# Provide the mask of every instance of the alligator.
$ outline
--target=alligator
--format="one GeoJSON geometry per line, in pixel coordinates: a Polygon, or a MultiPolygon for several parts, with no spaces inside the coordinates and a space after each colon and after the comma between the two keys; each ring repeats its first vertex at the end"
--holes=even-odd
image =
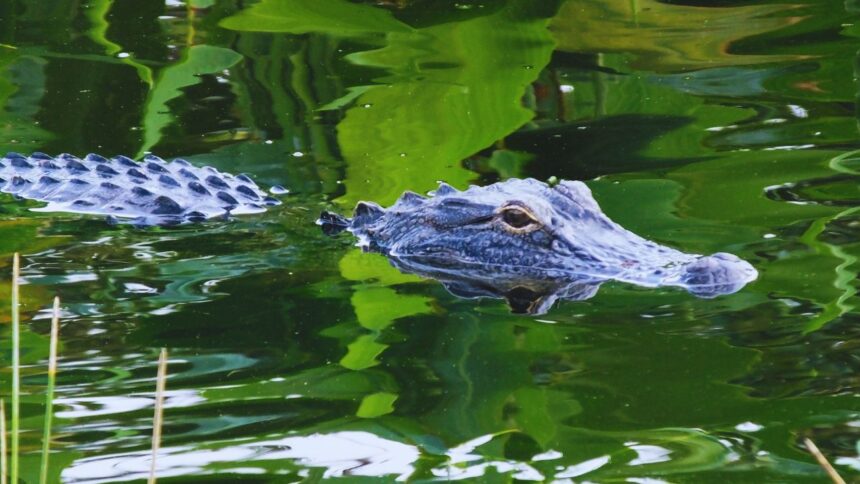
{"type": "Polygon", "coordinates": [[[473,186],[462,192],[443,182],[427,197],[407,191],[389,209],[372,202],[358,202],[351,218],[324,211],[317,222],[328,235],[335,235],[344,231],[354,234],[363,250],[384,254],[397,269],[439,280],[454,295],[467,298],[493,297],[506,299],[514,312],[542,314],[558,299],[583,300],[594,296],[602,282],[613,280],[645,287],[673,286],[682,288],[698,297],[710,298],[735,292],[757,277],[757,271],[747,262],[731,254],[721,252],[706,256],[686,253],[645,239],[623,228],[604,215],[585,183],[566,180],[552,185],[533,179],[511,179],[483,187],[473,186]]]}
{"type": "MultiPolygon", "coordinates": [[[[109,159],[92,153],[82,159],[65,153],[55,157],[36,152],[28,156],[10,152],[0,160],[0,192],[10,193],[23,199],[47,202],[46,206],[34,210],[52,212],[67,212],[107,216],[111,222],[128,223],[140,226],[159,225],[172,225],[201,221],[217,217],[264,212],[268,207],[280,204],[279,200],[263,192],[249,176],[243,175],[234,176],[211,167],[197,168],[181,158],[168,162],[154,155],[147,155],[141,163],[124,156],[117,156],[109,159]]],[[[286,192],[282,187],[276,186],[270,190],[274,195],[286,192]]]]}
{"type": "MultiPolygon", "coordinates": [[[[615,280],[647,287],[676,286],[704,299],[734,292],[758,276],[751,264],[727,252],[706,256],[685,253],[639,237],[609,219],[601,210],[585,183],[570,180],[551,185],[532,179],[511,179],[483,187],[473,186],[463,192],[443,183],[427,197],[407,191],[388,210],[373,202],[358,202],[351,218],[324,211],[317,222],[327,235],[350,231],[364,250],[382,253],[400,270],[439,280],[455,295],[471,298],[488,297],[505,298],[516,312],[543,313],[558,299],[583,300],[592,297],[604,281],[615,280]]],[[[120,155],[109,159],[92,153],[81,159],[67,154],[52,157],[39,152],[26,156],[11,152],[0,160],[0,191],[25,199],[48,203],[38,210],[104,215],[115,223],[131,223],[139,226],[184,224],[219,217],[262,212],[281,201],[263,192],[247,175],[234,176],[211,167],[198,168],[179,158],[169,162],[149,154],[141,163],[120,155]]],[[[287,192],[280,186],[270,188],[272,195],[287,192]]]]}

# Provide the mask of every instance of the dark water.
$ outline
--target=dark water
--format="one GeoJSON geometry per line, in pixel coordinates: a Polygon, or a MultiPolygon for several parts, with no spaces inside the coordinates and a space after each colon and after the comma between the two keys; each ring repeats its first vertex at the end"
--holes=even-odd
{"type": "MultiPolygon", "coordinates": [[[[284,205],[263,215],[174,229],[113,228],[97,218],[30,212],[37,205],[0,195],[0,322],[8,322],[11,254],[20,250],[24,265],[22,476],[36,481],[43,421],[49,301],[56,293],[64,299],[51,478],[71,482],[110,482],[143,479],[149,471],[155,362],[161,346],[171,351],[160,476],[179,482],[365,480],[542,480],[608,482],[826,482],[826,477],[803,446],[803,437],[812,438],[847,480],[860,477],[860,301],[856,298],[860,232],[860,167],[856,73],[860,3],[814,0],[799,3],[624,0],[567,0],[236,1],[6,0],[0,7],[0,151],[179,156],[291,189],[284,205]],[[609,216],[640,235],[692,253],[733,252],[754,263],[761,278],[734,295],[704,301],[676,289],[643,289],[615,283],[586,302],[564,302],[542,317],[513,316],[500,300],[458,300],[437,283],[398,273],[381,256],[359,252],[348,237],[328,239],[312,223],[321,209],[347,210],[360,198],[389,204],[404,190],[427,191],[442,179],[458,187],[523,176],[586,180],[609,216]]],[[[3,353],[2,396],[9,394],[8,352],[3,353]]],[[[9,349],[9,330],[3,328],[0,340],[9,349]]]]}

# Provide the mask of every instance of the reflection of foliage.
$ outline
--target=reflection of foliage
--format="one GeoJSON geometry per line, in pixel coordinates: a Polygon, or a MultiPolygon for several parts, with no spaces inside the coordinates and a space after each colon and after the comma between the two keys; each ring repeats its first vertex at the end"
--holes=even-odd
{"type": "Polygon", "coordinates": [[[357,322],[371,333],[361,335],[347,345],[347,352],[340,361],[340,365],[353,370],[359,370],[378,365],[380,354],[389,346],[378,341],[382,332],[397,319],[429,312],[429,299],[422,296],[400,294],[386,286],[407,282],[417,281],[417,277],[399,273],[382,256],[364,255],[357,249],[345,255],[339,263],[341,274],[348,280],[365,280],[372,277],[379,284],[359,286],[352,295],[351,302],[356,314],[357,322]]]}
{"type": "Polygon", "coordinates": [[[408,26],[396,20],[387,11],[367,6],[357,5],[346,0],[331,0],[316,2],[309,2],[302,0],[265,0],[221,22],[223,27],[240,31],[305,33],[312,32],[320,32],[338,36],[347,36],[365,33],[383,33],[412,30],[408,26]]]}
{"type": "MultiPolygon", "coordinates": [[[[856,306],[848,301],[856,296],[857,290],[853,284],[858,278],[857,267],[852,268],[859,258],[849,253],[843,248],[837,245],[821,241],[819,237],[826,229],[829,224],[843,218],[848,217],[860,211],[860,205],[844,210],[834,215],[821,218],[813,222],[804,234],[800,237],[801,241],[819,253],[828,253],[841,261],[835,269],[835,278],[833,282],[833,287],[842,292],[837,298],[825,304],[821,313],[807,323],[805,333],[815,331],[831,321],[852,311],[856,306]]],[[[860,151],[854,151],[839,155],[831,159],[829,165],[833,170],[851,175],[860,176],[860,172],[850,167],[860,162],[860,151]]]]}
{"type": "Polygon", "coordinates": [[[335,193],[340,187],[337,183],[341,161],[337,153],[335,136],[327,120],[314,110],[321,104],[340,95],[340,82],[331,62],[337,51],[337,42],[325,36],[314,34],[303,36],[271,36],[255,33],[242,33],[234,44],[234,48],[244,57],[245,61],[233,69],[231,74],[236,83],[233,89],[237,96],[237,108],[244,124],[255,129],[256,137],[265,139],[267,144],[257,143],[235,144],[219,149],[205,160],[217,159],[217,165],[226,168],[237,165],[237,171],[245,170],[261,176],[274,175],[271,183],[285,184],[292,192],[335,193]],[[293,156],[296,151],[303,156],[293,156]]]}
{"type": "MultiPolygon", "coordinates": [[[[473,175],[458,166],[462,159],[490,145],[528,121],[533,114],[519,103],[525,88],[548,62],[552,47],[543,18],[523,18],[523,2],[510,2],[506,8],[472,19],[413,30],[392,19],[382,21],[378,9],[357,5],[351,22],[362,24],[342,33],[384,32],[388,44],[381,49],[351,54],[348,58],[354,65],[386,69],[391,75],[378,81],[386,85],[364,87],[348,93],[348,100],[355,103],[338,127],[338,138],[343,156],[349,162],[346,179],[347,195],[341,199],[345,204],[362,197],[390,203],[404,189],[429,189],[432,185],[413,183],[412,171],[421,170],[423,180],[443,179],[462,185],[473,175]]],[[[242,30],[270,30],[295,33],[340,30],[343,12],[323,17],[316,10],[303,8],[283,8],[278,4],[264,3],[259,5],[273,21],[261,25],[243,14],[223,20],[225,26],[242,30]]]]}
{"type": "MultiPolygon", "coordinates": [[[[679,292],[612,285],[589,303],[562,304],[543,322],[509,316],[498,301],[459,301],[435,283],[398,273],[382,257],[345,250],[346,241],[323,240],[312,223],[323,197],[289,197],[284,206],[257,219],[166,230],[132,231],[66,217],[31,218],[22,203],[3,203],[0,249],[43,253],[31,257],[30,292],[59,291],[69,298],[68,365],[65,378],[62,458],[103,466],[136,458],[148,441],[148,365],[153,345],[176,345],[166,450],[188,466],[178,471],[230,478],[249,469],[291,480],[332,478],[326,466],[282,447],[347,432],[366,434],[414,457],[403,479],[426,480],[469,475],[504,481],[532,477],[610,481],[650,477],[682,481],[737,476],[756,482],[812,478],[818,470],[790,445],[797,429],[826,429],[850,420],[856,391],[856,213],[856,175],[805,191],[806,205],[779,203],[762,195],[763,187],[825,176],[821,150],[763,151],[784,144],[854,143],[853,84],[844,40],[802,38],[770,48],[763,40],[843,30],[835,13],[812,27],[779,5],[709,8],[639,0],[635,17],[620,3],[566,2],[561,17],[548,21],[556,2],[419,0],[387,3],[387,12],[374,1],[258,1],[217,28],[220,18],[239,9],[234,1],[192,0],[197,20],[185,17],[186,5],[121,0],[18,2],[0,6],[0,39],[17,48],[0,47],[0,124],[6,141],[20,131],[24,140],[59,138],[42,150],[133,152],[143,140],[135,128],[144,123],[147,147],[190,155],[192,162],[254,175],[297,192],[387,201],[405,188],[421,190],[441,177],[462,185],[475,175],[459,165],[468,156],[467,168],[485,177],[616,174],[590,183],[605,210],[626,228],[695,252],[733,251],[755,262],[763,276],[742,293],[712,301],[693,300],[679,292]],[[786,59],[839,47],[836,55],[797,63],[750,67],[746,63],[786,59]],[[146,76],[129,58],[150,68],[159,81],[146,103],[146,76]],[[228,144],[195,142],[211,126],[228,144]],[[808,118],[792,118],[787,104],[802,101],[808,118]],[[204,50],[225,61],[200,70],[204,50]],[[563,46],[539,78],[552,50],[551,32],[563,46]],[[531,124],[532,108],[549,114],[531,124]],[[95,244],[56,244],[72,237],[95,244]],[[547,98],[546,84],[556,87],[559,98],[547,98]],[[760,431],[743,429],[742,422],[759,423],[760,431]],[[764,31],[754,43],[737,39],[764,31]],[[134,57],[114,59],[118,47],[134,57]],[[546,6],[541,15],[522,11],[546,6]]],[[[857,433],[823,438],[847,457],[842,441],[857,433]]],[[[30,349],[45,342],[33,332],[30,349]]]]}
{"type": "Polygon", "coordinates": [[[37,105],[44,93],[45,83],[44,62],[37,58],[21,57],[18,50],[0,46],[0,147],[11,149],[19,148],[17,144],[31,145],[36,140],[42,140],[50,138],[50,134],[33,123],[32,118],[38,110],[37,105]]]}
{"type": "Polygon", "coordinates": [[[444,179],[456,185],[464,185],[472,175],[458,166],[460,160],[484,148],[518,128],[532,117],[532,113],[520,105],[524,90],[548,62],[552,47],[543,19],[519,20],[514,3],[497,13],[460,22],[428,27],[411,34],[390,33],[387,46],[378,50],[353,54],[348,59],[359,65],[386,68],[392,75],[379,81],[390,84],[369,89],[361,94],[338,127],[338,137],[344,157],[350,162],[347,172],[347,195],[340,201],[347,203],[362,199],[374,199],[382,203],[391,202],[403,189],[424,190],[431,188],[432,179],[444,179]],[[374,180],[372,184],[363,183],[368,179],[374,180]]]}
{"type": "Polygon", "coordinates": [[[143,120],[144,134],[143,145],[140,149],[141,153],[147,151],[157,143],[161,136],[161,130],[169,123],[171,118],[167,103],[172,99],[181,95],[181,89],[199,83],[198,75],[215,73],[225,70],[241,60],[241,56],[235,52],[229,49],[204,45],[190,47],[183,60],[166,68],[162,71],[149,95],[143,120]]]}
{"type": "Polygon", "coordinates": [[[760,33],[776,30],[795,21],[790,17],[775,15],[785,9],[784,5],[758,5],[717,8],[682,5],[651,0],[642,0],[632,3],[627,0],[591,0],[580,2],[567,2],[553,22],[551,28],[561,50],[576,52],[591,52],[598,53],[617,52],[634,55],[634,67],[641,70],[660,71],[674,71],[782,61],[794,58],[790,56],[754,55],[732,55],[732,41],[760,33]],[[707,35],[703,35],[703,28],[707,30],[707,35]]]}
{"type": "MultiPolygon", "coordinates": [[[[122,46],[110,40],[107,34],[110,24],[107,19],[108,13],[113,3],[113,0],[92,0],[87,11],[87,16],[90,21],[92,26],[88,32],[88,34],[93,41],[104,46],[106,55],[113,56],[122,51],[122,46]]],[[[122,62],[134,68],[137,72],[141,80],[151,87],[153,83],[152,69],[129,56],[127,57],[122,58],[122,62]]]]}

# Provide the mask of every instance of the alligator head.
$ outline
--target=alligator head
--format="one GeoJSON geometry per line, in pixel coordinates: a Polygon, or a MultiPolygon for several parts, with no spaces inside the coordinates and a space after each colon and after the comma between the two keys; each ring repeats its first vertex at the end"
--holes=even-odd
{"type": "Polygon", "coordinates": [[[504,297],[515,312],[544,313],[558,298],[580,300],[593,296],[601,283],[612,279],[647,287],[673,286],[682,288],[699,297],[708,298],[735,292],[758,276],[751,264],[731,254],[719,253],[708,256],[684,253],[642,238],[610,220],[601,210],[584,183],[566,180],[554,186],[532,179],[512,179],[487,186],[460,191],[444,183],[428,198],[407,191],[393,206],[385,209],[374,203],[358,202],[351,220],[325,211],[317,221],[329,235],[345,230],[355,234],[362,249],[383,253],[399,269],[439,280],[454,294],[465,297],[504,297]]]}

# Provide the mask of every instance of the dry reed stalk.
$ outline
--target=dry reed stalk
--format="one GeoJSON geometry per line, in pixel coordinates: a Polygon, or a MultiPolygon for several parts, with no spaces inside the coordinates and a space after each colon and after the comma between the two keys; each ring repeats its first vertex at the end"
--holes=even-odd
{"type": "Polygon", "coordinates": [[[167,359],[167,352],[166,348],[162,348],[159,357],[156,384],[155,408],[154,412],[152,442],[152,451],[150,473],[148,484],[155,484],[156,480],[157,456],[160,446],[162,433],[163,415],[164,396],[166,385],[167,359]]]}
{"type": "Polygon", "coordinates": [[[18,483],[19,463],[20,397],[20,303],[19,298],[20,256],[16,252],[13,257],[13,275],[11,301],[12,309],[12,398],[11,421],[11,450],[10,481],[14,484],[18,483]]]}
{"type": "Polygon", "coordinates": [[[7,451],[7,435],[5,409],[5,401],[0,398],[0,484],[7,484],[8,472],[7,451]]]}
{"type": "Polygon", "coordinates": [[[846,484],[846,482],[831,465],[827,459],[811,439],[804,437],[804,444],[808,450],[815,458],[819,464],[835,484],[846,484]]]}
{"type": "Polygon", "coordinates": [[[42,452],[39,484],[47,484],[47,479],[50,448],[50,444],[53,410],[53,402],[55,387],[57,368],[57,359],[58,337],[60,313],[60,301],[59,297],[55,297],[53,307],[53,313],[51,327],[49,349],[48,382],[46,397],[46,407],[44,421],[42,443],[42,452]]]}

